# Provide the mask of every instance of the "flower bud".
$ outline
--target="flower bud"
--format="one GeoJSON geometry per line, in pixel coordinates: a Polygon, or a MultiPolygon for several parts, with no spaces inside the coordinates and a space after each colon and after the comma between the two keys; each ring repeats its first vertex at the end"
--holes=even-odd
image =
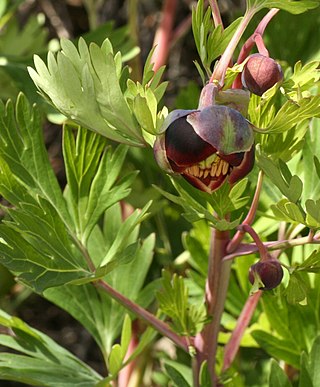
{"type": "Polygon", "coordinates": [[[281,283],[283,276],[283,270],[281,265],[277,259],[272,258],[268,260],[260,261],[256,263],[250,267],[248,276],[249,280],[252,285],[257,284],[259,289],[266,290],[270,290],[276,287],[281,283]]]}
{"type": "Polygon", "coordinates": [[[283,79],[283,73],[280,65],[276,61],[271,58],[264,56],[260,54],[252,54],[248,59],[244,67],[242,74],[241,80],[244,87],[254,94],[261,96],[265,92],[277,83],[283,79]]]}
{"type": "Polygon", "coordinates": [[[154,154],[159,166],[167,172],[180,174],[190,183],[197,188],[206,192],[211,192],[217,189],[228,179],[231,185],[242,178],[252,170],[254,161],[254,137],[251,125],[237,110],[221,105],[211,105],[199,110],[177,110],[170,113],[163,124],[162,135],[158,136],[154,145],[154,154]]]}

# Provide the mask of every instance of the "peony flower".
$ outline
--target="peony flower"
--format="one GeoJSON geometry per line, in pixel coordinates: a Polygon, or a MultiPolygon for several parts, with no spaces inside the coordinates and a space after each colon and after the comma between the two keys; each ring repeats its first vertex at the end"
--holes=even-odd
{"type": "Polygon", "coordinates": [[[231,185],[247,175],[254,166],[254,137],[252,127],[239,111],[223,105],[211,105],[197,110],[176,110],[171,112],[166,119],[162,128],[162,134],[157,137],[154,146],[154,152],[156,160],[160,167],[171,174],[179,174],[195,187],[209,193],[219,188],[227,180],[231,185]]]}

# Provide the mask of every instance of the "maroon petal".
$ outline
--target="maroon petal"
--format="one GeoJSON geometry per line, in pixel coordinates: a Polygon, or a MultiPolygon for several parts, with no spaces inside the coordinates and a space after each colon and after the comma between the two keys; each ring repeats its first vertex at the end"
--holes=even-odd
{"type": "Polygon", "coordinates": [[[255,153],[255,146],[253,145],[249,151],[245,153],[243,160],[239,166],[233,168],[232,171],[229,176],[229,183],[232,184],[236,182],[246,176],[252,169],[254,165],[255,153]]]}
{"type": "Polygon", "coordinates": [[[212,105],[198,112],[191,113],[187,116],[187,120],[192,126],[197,135],[210,144],[220,153],[226,155],[247,151],[251,148],[254,140],[253,130],[249,122],[243,117],[241,113],[234,109],[221,105],[212,105]]]}
{"type": "Polygon", "coordinates": [[[167,157],[170,161],[172,160],[177,166],[184,167],[196,164],[204,160],[217,151],[211,145],[201,139],[195,132],[192,126],[186,121],[186,117],[182,117],[172,122],[165,133],[165,145],[167,157]]]}
{"type": "Polygon", "coordinates": [[[156,161],[160,168],[167,172],[168,173],[173,174],[174,172],[168,159],[167,158],[165,146],[165,135],[163,134],[164,135],[157,136],[153,148],[154,154],[156,161]]]}

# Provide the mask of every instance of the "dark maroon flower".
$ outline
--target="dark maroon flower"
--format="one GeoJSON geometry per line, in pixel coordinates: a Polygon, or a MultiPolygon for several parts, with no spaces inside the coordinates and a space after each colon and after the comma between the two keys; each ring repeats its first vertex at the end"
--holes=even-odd
{"type": "Polygon", "coordinates": [[[280,65],[276,61],[271,58],[264,56],[260,54],[252,54],[248,59],[244,67],[241,78],[243,86],[247,88],[252,93],[260,96],[266,91],[283,79],[283,73],[280,65]]]}
{"type": "Polygon", "coordinates": [[[281,265],[277,259],[271,259],[260,261],[250,267],[249,272],[249,280],[251,284],[258,284],[259,289],[266,290],[270,290],[276,287],[281,283],[283,276],[283,270],[281,265]]]}
{"type": "Polygon", "coordinates": [[[199,110],[176,110],[170,113],[164,123],[161,135],[157,137],[154,147],[155,157],[160,167],[170,173],[180,174],[191,184],[202,191],[211,192],[217,189],[228,179],[231,185],[249,173],[253,167],[254,161],[254,137],[251,125],[237,110],[221,105],[212,105],[199,110]]]}

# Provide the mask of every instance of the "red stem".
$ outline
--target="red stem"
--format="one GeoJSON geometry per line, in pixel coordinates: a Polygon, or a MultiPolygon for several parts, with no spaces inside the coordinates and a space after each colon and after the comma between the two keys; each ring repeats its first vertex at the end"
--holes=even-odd
{"type": "Polygon", "coordinates": [[[98,286],[114,299],[130,311],[150,325],[156,330],[173,341],[177,346],[188,352],[190,343],[184,338],[175,333],[171,329],[166,323],[159,319],[149,312],[123,295],[113,288],[103,280],[96,281],[96,286],[98,286]]]}
{"type": "Polygon", "coordinates": [[[213,229],[212,232],[207,281],[206,286],[206,302],[208,315],[212,317],[212,321],[204,327],[203,331],[195,336],[194,345],[197,352],[194,372],[195,378],[194,385],[199,387],[199,373],[201,365],[204,361],[207,361],[208,369],[210,374],[212,386],[215,386],[217,382],[215,371],[215,364],[218,336],[220,325],[221,316],[223,311],[229,280],[231,262],[223,262],[223,258],[226,252],[226,247],[229,241],[229,231],[221,231],[213,229]]]}
{"type": "Polygon", "coordinates": [[[224,351],[224,359],[223,363],[222,372],[228,369],[232,363],[237,353],[240,346],[241,341],[245,331],[248,326],[251,319],[253,315],[259,300],[262,294],[262,290],[260,290],[249,296],[245,304],[237,321],[236,327],[233,331],[229,341],[226,345],[224,351]]]}
{"type": "Polygon", "coordinates": [[[215,27],[216,27],[221,24],[222,30],[224,29],[222,20],[219,8],[217,2],[217,0],[209,0],[209,2],[212,12],[213,19],[215,27]]]}
{"type": "MultiPolygon", "coordinates": [[[[264,17],[260,22],[254,32],[247,40],[244,44],[241,49],[237,60],[237,64],[240,64],[249,56],[252,49],[256,43],[256,40],[258,39],[258,44],[263,52],[260,39],[263,35],[267,26],[274,16],[278,13],[279,9],[272,8],[264,17]],[[260,38],[257,38],[259,36],[260,38]]],[[[242,88],[241,77],[241,73],[236,78],[231,88],[237,89],[242,88]]],[[[264,46],[267,54],[266,56],[269,56],[268,52],[264,46]]]]}
{"type": "Polygon", "coordinates": [[[162,66],[167,63],[166,62],[168,54],[172,35],[172,31],[177,5],[177,0],[165,0],[163,4],[163,8],[161,21],[159,26],[155,34],[153,46],[156,46],[152,56],[151,63],[154,63],[154,71],[156,71],[162,66]]]}
{"type": "MultiPolygon", "coordinates": [[[[259,202],[262,186],[264,173],[260,169],[259,173],[255,192],[251,205],[250,209],[246,217],[242,223],[242,224],[246,224],[251,225],[254,221],[259,202]]],[[[227,253],[231,253],[235,251],[240,244],[243,239],[245,232],[241,230],[238,230],[230,242],[227,247],[227,253]]]]}
{"type": "Polygon", "coordinates": [[[259,251],[260,255],[260,260],[263,261],[269,259],[269,256],[267,248],[265,246],[258,235],[250,225],[246,224],[241,224],[243,225],[238,226],[238,230],[239,229],[242,231],[249,233],[252,238],[254,241],[259,251]]]}

